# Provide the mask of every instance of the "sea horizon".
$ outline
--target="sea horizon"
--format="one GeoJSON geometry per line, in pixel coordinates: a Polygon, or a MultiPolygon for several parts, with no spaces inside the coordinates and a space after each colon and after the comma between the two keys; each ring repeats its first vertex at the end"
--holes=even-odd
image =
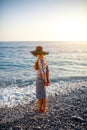
{"type": "Polygon", "coordinates": [[[66,42],[64,43],[69,42],[76,43],[80,42],[78,43],[84,43],[82,42],[87,43],[87,41],[74,41],[70,40],[72,41],[65,40],[67,41],[63,40],[65,41],[61,40],[56,41],[54,40],[11,40],[13,41],[9,40],[7,41],[0,41],[1,42],[61,42],[59,43],[66,42]]]}

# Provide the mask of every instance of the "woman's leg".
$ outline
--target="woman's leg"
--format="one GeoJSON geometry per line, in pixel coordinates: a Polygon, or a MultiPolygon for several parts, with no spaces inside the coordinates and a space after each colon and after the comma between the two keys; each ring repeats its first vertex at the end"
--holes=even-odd
{"type": "Polygon", "coordinates": [[[46,113],[47,110],[46,105],[46,98],[44,99],[38,99],[38,110],[37,108],[36,112],[42,112],[46,113]]]}
{"type": "Polygon", "coordinates": [[[38,110],[37,108],[36,112],[43,112],[42,108],[43,100],[42,99],[38,99],[38,110]]]}
{"type": "Polygon", "coordinates": [[[46,107],[46,99],[47,98],[43,99],[43,111],[45,114],[47,110],[46,107]]]}
{"type": "Polygon", "coordinates": [[[42,111],[42,99],[38,99],[38,102],[39,110],[42,111]]]}

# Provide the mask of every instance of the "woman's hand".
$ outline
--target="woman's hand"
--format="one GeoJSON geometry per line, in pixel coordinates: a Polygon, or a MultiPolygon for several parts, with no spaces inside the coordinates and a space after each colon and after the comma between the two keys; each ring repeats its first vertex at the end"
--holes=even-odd
{"type": "Polygon", "coordinates": [[[50,83],[51,82],[47,81],[46,76],[43,72],[42,74],[42,77],[44,81],[44,85],[47,86],[51,85],[50,84],[50,83]]]}
{"type": "Polygon", "coordinates": [[[45,85],[46,86],[50,86],[50,82],[46,82],[45,85]]]}

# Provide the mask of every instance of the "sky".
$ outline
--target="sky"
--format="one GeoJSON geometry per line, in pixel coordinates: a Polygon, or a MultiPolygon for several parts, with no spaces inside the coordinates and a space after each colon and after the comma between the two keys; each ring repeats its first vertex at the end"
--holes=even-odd
{"type": "Polygon", "coordinates": [[[0,0],[0,41],[87,41],[87,0],[0,0]]]}

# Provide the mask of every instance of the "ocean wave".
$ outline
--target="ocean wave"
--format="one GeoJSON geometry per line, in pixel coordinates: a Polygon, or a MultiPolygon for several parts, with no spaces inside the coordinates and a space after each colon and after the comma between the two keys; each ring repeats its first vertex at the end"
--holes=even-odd
{"type": "MultiPolygon", "coordinates": [[[[19,104],[22,105],[29,103],[33,102],[31,101],[36,101],[36,89],[35,82],[31,85],[30,85],[22,87],[18,87],[18,86],[13,84],[5,88],[1,88],[0,91],[0,107],[13,107],[19,105],[19,104]]],[[[73,80],[68,82],[62,80],[58,82],[52,82],[51,85],[46,88],[47,90],[47,96],[51,96],[49,95],[54,96],[55,94],[57,95],[61,94],[65,94],[71,91],[77,90],[81,88],[83,85],[83,87],[87,87],[87,81],[81,80],[77,81],[73,80]]]]}
{"type": "Polygon", "coordinates": [[[83,44],[80,46],[75,45],[75,46],[57,42],[56,43],[52,42],[51,43],[49,42],[23,42],[19,41],[21,42],[0,42],[0,102],[1,107],[4,106],[13,106],[18,104],[25,103],[30,101],[34,98],[35,101],[35,87],[36,73],[33,68],[33,66],[36,60],[36,57],[33,57],[33,55],[31,55],[30,50],[36,49],[34,48],[38,45],[39,45],[43,46],[45,50],[49,52],[49,55],[47,55],[48,63],[50,72],[51,80],[51,85],[49,88],[49,92],[50,94],[55,93],[57,89],[59,93],[59,87],[61,92],[62,91],[63,91],[65,87],[65,85],[67,90],[67,86],[75,86],[75,82],[78,87],[79,87],[78,83],[81,83],[79,84],[83,85],[83,83],[87,83],[87,71],[86,67],[87,63],[87,48],[83,44]],[[82,84],[81,82],[82,80],[82,84]],[[63,84],[63,88],[62,86],[63,84]]]}
{"type": "MultiPolygon", "coordinates": [[[[25,75],[25,77],[27,76],[27,78],[21,77],[17,78],[18,77],[9,77],[11,78],[7,77],[5,80],[4,77],[0,78],[0,88],[4,87],[4,88],[9,86],[16,85],[19,87],[23,87],[26,86],[34,84],[32,83],[36,81],[36,76],[33,76],[31,73],[31,76],[27,75],[25,75]]],[[[87,76],[72,76],[68,77],[70,76],[64,77],[59,77],[55,76],[57,77],[51,78],[51,83],[59,82],[63,81],[64,82],[75,82],[76,81],[77,82],[83,80],[83,81],[87,81],[87,76]]]]}

